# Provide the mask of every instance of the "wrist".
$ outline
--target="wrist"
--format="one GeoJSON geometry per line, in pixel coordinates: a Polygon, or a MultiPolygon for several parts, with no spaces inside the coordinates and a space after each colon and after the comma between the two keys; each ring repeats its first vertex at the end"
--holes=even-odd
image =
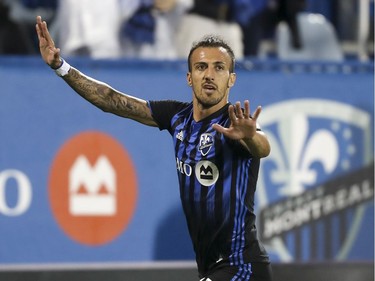
{"type": "Polygon", "coordinates": [[[61,58],[61,63],[59,67],[55,69],[54,70],[57,75],[61,77],[62,77],[68,74],[69,71],[71,67],[65,60],[61,58]]]}
{"type": "Polygon", "coordinates": [[[51,64],[50,67],[54,70],[55,70],[61,67],[64,61],[62,58],[59,58],[59,62],[56,64],[51,64]]]}

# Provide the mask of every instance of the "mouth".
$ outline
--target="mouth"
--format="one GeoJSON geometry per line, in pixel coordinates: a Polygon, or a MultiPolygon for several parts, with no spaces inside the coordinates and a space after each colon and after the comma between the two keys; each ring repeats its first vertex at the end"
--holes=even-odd
{"type": "Polygon", "coordinates": [[[208,83],[204,83],[206,84],[203,84],[202,88],[203,88],[205,92],[210,93],[211,93],[215,91],[216,91],[216,86],[214,84],[208,83]]]}

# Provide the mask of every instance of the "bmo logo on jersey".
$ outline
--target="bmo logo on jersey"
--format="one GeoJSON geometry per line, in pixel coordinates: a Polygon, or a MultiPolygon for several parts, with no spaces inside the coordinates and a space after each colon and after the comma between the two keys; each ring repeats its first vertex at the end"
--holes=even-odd
{"type": "Polygon", "coordinates": [[[109,135],[95,131],[80,133],[68,140],[61,148],[55,158],[51,168],[49,184],[49,194],[52,210],[57,222],[64,232],[72,239],[80,243],[93,246],[105,244],[113,240],[123,232],[133,215],[135,208],[137,192],[136,174],[131,159],[122,145],[109,135]]]}
{"type": "Polygon", "coordinates": [[[217,180],[219,176],[219,171],[217,167],[214,163],[210,161],[204,160],[205,161],[200,161],[196,164],[195,169],[195,173],[196,177],[200,184],[204,185],[205,186],[210,186],[216,183],[217,180]]]}
{"type": "MultiPolygon", "coordinates": [[[[202,160],[204,161],[199,161],[195,166],[194,172],[196,177],[196,178],[201,185],[206,186],[210,186],[215,184],[218,179],[219,175],[219,171],[216,165],[212,162],[207,160],[202,160]]],[[[177,158],[176,159],[176,166],[178,171],[182,174],[190,177],[192,174],[193,169],[191,165],[182,161],[177,158]]]]}

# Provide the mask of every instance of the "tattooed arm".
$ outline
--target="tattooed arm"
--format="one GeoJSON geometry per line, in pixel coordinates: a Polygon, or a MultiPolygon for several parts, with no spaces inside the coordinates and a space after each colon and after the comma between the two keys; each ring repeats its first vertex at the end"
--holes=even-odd
{"type": "MultiPolygon", "coordinates": [[[[96,80],[85,75],[76,69],[71,67],[68,73],[63,78],[71,88],[75,90],[80,95],[94,105],[106,112],[110,112],[123,117],[132,119],[146,125],[153,126],[157,126],[152,117],[151,112],[145,100],[140,99],[127,95],[116,90],[104,83],[96,80]]],[[[55,47],[55,45],[49,33],[46,22],[42,20],[40,16],[38,16],[36,26],[39,42],[40,51],[43,59],[51,68],[56,69],[60,67],[62,63],[62,60],[60,56],[60,49],[55,47]]]]}
{"type": "Polygon", "coordinates": [[[145,100],[139,99],[122,93],[114,89],[105,83],[98,81],[83,74],[79,71],[72,67],[69,71],[68,75],[65,75],[63,78],[77,93],[94,105],[106,112],[110,112],[119,116],[132,119],[141,123],[151,126],[157,126],[151,115],[151,112],[145,100]]]}

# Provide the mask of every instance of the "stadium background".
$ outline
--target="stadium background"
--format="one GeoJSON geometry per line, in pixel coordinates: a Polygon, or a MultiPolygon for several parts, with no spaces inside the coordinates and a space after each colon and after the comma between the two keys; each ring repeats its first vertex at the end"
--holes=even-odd
{"type": "MultiPolygon", "coordinates": [[[[171,140],[169,134],[100,111],[77,95],[37,57],[1,57],[0,62],[0,148],[0,280],[194,280],[196,273],[193,253],[179,202],[176,169],[171,140]],[[107,229],[108,225],[85,228],[84,238],[69,231],[69,220],[60,219],[58,212],[68,208],[69,193],[64,200],[52,196],[58,186],[50,176],[58,173],[60,178],[68,177],[70,168],[59,162],[68,161],[57,157],[60,152],[68,149],[71,141],[82,136],[86,133],[93,133],[94,145],[96,140],[100,143],[100,136],[106,136],[120,146],[133,166],[133,174],[119,164],[112,163],[118,179],[125,173],[125,182],[130,177],[134,177],[133,187],[136,194],[130,198],[115,198],[123,187],[115,186],[119,192],[111,194],[120,206],[130,206],[129,215],[111,237],[101,239],[99,234],[107,229]]],[[[237,64],[238,82],[231,92],[230,101],[250,99],[252,109],[257,105],[263,106],[260,124],[270,137],[272,148],[271,156],[262,162],[256,201],[258,224],[274,265],[275,280],[373,280],[374,241],[373,160],[374,97],[373,64],[348,61],[341,63],[264,61],[260,60],[245,60],[237,64]],[[263,231],[266,219],[279,225],[268,237],[263,231]],[[290,213],[303,219],[294,222],[288,217],[290,213]]],[[[192,93],[186,83],[186,65],[185,61],[161,62],[131,60],[107,61],[109,60],[69,59],[71,64],[87,74],[129,94],[145,99],[175,99],[189,101],[192,93]]],[[[76,155],[86,155],[84,143],[76,155]]],[[[95,170],[95,158],[87,167],[95,170]]],[[[96,156],[107,151],[101,146],[96,156]]]]}

